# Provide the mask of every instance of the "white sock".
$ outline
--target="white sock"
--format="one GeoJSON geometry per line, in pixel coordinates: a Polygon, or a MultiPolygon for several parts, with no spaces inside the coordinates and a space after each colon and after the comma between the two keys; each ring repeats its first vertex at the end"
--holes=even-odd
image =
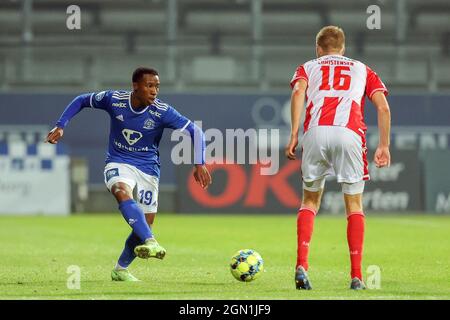
{"type": "Polygon", "coordinates": [[[122,270],[126,270],[127,268],[120,266],[119,263],[116,263],[115,270],[118,271],[122,270]]]}

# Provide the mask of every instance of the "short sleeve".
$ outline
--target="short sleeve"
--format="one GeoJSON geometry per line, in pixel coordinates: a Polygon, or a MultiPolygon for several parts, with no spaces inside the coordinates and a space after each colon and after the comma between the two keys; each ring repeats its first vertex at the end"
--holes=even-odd
{"type": "Polygon", "coordinates": [[[174,108],[170,106],[169,106],[163,117],[163,122],[165,127],[173,129],[184,129],[190,122],[190,120],[186,118],[186,117],[182,115],[174,108]]]}
{"type": "Polygon", "coordinates": [[[373,94],[378,91],[384,92],[385,96],[389,95],[388,94],[388,91],[386,87],[378,75],[373,70],[366,66],[367,70],[367,75],[365,92],[369,99],[372,99],[373,94]]]}
{"type": "Polygon", "coordinates": [[[296,70],[290,82],[290,83],[291,88],[294,88],[295,83],[301,79],[304,79],[308,84],[308,77],[305,69],[303,65],[300,65],[296,70]]]}
{"type": "Polygon", "coordinates": [[[103,91],[96,93],[95,92],[91,94],[90,99],[90,106],[93,108],[108,110],[110,106],[112,91],[108,90],[109,91],[103,91]]]}

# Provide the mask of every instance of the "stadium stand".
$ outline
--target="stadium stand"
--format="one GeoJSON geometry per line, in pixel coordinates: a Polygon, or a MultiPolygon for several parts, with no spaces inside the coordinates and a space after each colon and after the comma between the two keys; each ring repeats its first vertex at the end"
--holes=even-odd
{"type": "Polygon", "coordinates": [[[298,64],[314,57],[314,36],[323,25],[330,24],[342,26],[346,32],[348,55],[372,65],[392,89],[434,91],[450,90],[450,8],[445,0],[421,1],[361,1],[356,5],[354,1],[346,0],[341,1],[321,0],[310,2],[283,0],[219,0],[215,1],[185,0],[77,1],[81,11],[81,30],[68,30],[66,26],[67,8],[72,2],[51,0],[32,1],[28,24],[22,1],[9,0],[0,2],[0,90],[36,90],[49,84],[56,90],[80,90],[112,86],[119,87],[128,86],[129,78],[123,76],[139,65],[152,65],[160,70],[166,86],[172,89],[186,89],[205,88],[215,83],[229,89],[242,88],[269,90],[286,90],[289,78],[298,64]],[[381,30],[370,30],[366,28],[367,6],[377,4],[381,10],[381,30]],[[254,19],[251,11],[261,9],[260,19],[254,19]],[[404,5],[403,20],[399,15],[399,3],[404,5]],[[176,4],[176,11],[168,11],[168,3],[176,4]]]}

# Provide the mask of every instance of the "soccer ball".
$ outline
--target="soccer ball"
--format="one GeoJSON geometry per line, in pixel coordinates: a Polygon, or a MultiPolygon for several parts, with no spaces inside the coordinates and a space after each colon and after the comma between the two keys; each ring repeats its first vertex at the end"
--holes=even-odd
{"type": "Polygon", "coordinates": [[[243,249],[235,253],[231,259],[230,268],[231,273],[237,280],[245,282],[249,282],[254,280],[258,278],[264,270],[263,261],[261,255],[257,252],[251,249],[243,249]]]}

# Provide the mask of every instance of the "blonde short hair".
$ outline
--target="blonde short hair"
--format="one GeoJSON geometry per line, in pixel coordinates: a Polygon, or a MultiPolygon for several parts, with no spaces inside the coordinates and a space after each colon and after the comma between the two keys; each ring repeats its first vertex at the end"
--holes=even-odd
{"type": "Polygon", "coordinates": [[[345,36],[344,32],[340,27],[334,26],[326,26],[321,29],[318,33],[316,37],[316,45],[320,46],[324,51],[328,51],[341,50],[345,47],[345,36]]]}

